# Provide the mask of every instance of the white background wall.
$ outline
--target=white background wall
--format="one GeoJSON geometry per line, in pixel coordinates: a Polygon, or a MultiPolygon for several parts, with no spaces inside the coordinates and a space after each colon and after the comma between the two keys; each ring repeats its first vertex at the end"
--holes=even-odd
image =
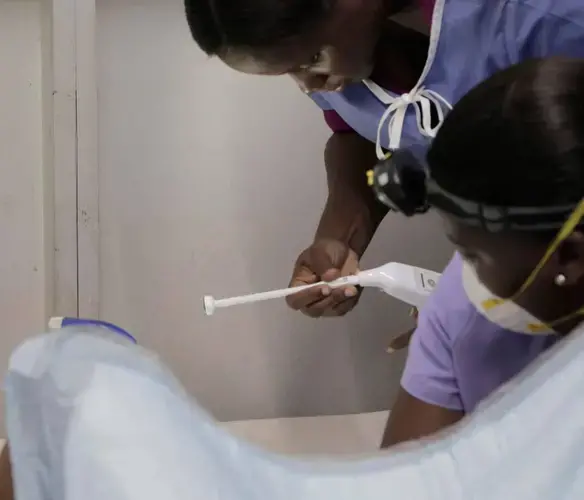
{"type": "MultiPolygon", "coordinates": [[[[287,310],[282,301],[223,311],[212,318],[203,317],[201,298],[206,293],[222,296],[286,286],[294,259],[311,238],[326,195],[322,152],[328,133],[318,109],[285,78],[257,78],[238,75],[202,55],[191,42],[179,0],[97,0],[97,20],[93,0],[4,0],[0,2],[0,266],[0,362],[4,365],[13,346],[28,335],[41,331],[50,314],[95,314],[131,329],[145,345],[159,351],[189,389],[221,419],[355,412],[386,408],[398,384],[404,355],[389,356],[384,351],[391,336],[410,326],[405,306],[369,290],[358,308],[343,320],[311,320],[287,310]]],[[[364,266],[396,260],[440,270],[450,252],[432,216],[409,222],[394,216],[384,225],[366,257],[364,266]]]]}
{"type": "MultiPolygon", "coordinates": [[[[410,326],[405,306],[375,292],[367,292],[357,310],[343,320],[311,320],[287,310],[283,301],[222,311],[212,318],[204,317],[200,300],[205,293],[223,296],[286,286],[296,254],[310,242],[326,194],[322,153],[328,132],[316,107],[285,78],[263,78],[240,76],[200,53],[190,39],[179,0],[97,0],[97,54],[99,133],[99,167],[100,315],[134,331],[143,343],[157,350],[176,371],[188,388],[221,419],[364,411],[386,407],[397,387],[403,357],[384,353],[390,336],[410,326]]],[[[367,266],[397,260],[440,270],[450,252],[433,217],[407,222],[394,215],[384,226],[366,258],[367,266]]]]}
{"type": "Polygon", "coordinates": [[[45,316],[45,262],[43,220],[43,161],[41,78],[41,52],[40,3],[33,1],[1,1],[0,6],[0,366],[4,368],[11,350],[28,335],[43,331],[45,316]]]}

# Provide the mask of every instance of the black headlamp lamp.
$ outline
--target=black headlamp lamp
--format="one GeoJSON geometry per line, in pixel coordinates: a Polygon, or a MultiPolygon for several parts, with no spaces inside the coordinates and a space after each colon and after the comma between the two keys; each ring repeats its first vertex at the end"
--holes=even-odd
{"type": "Polygon", "coordinates": [[[461,198],[441,188],[432,178],[428,171],[409,150],[397,150],[391,152],[372,169],[367,173],[368,183],[373,189],[378,200],[392,210],[409,217],[426,212],[431,208],[436,208],[459,220],[463,224],[482,228],[491,232],[507,230],[542,231],[560,229],[578,204],[550,207],[509,207],[488,205],[461,198]]]}

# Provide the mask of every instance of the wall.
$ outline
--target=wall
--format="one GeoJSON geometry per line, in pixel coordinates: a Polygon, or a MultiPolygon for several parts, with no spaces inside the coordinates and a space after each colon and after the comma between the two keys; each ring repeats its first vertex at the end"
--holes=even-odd
{"type": "MultiPolygon", "coordinates": [[[[286,286],[295,257],[309,243],[326,195],[322,152],[328,133],[317,108],[286,78],[261,78],[238,75],[200,53],[190,39],[179,0],[97,0],[97,34],[99,143],[100,316],[133,330],[146,345],[158,351],[185,383],[187,387],[221,419],[355,412],[387,407],[398,385],[404,355],[388,356],[384,351],[390,337],[410,325],[406,307],[379,293],[367,291],[359,308],[343,320],[311,320],[287,310],[282,301],[222,311],[212,318],[204,317],[200,301],[205,294],[224,296],[286,286]]],[[[394,216],[383,226],[364,263],[373,266],[393,259],[440,270],[450,252],[433,217],[409,222],[394,216]]]]}
{"type": "MultiPolygon", "coordinates": [[[[0,242],[0,366],[4,367],[13,348],[28,335],[44,330],[47,303],[50,298],[45,295],[45,282],[44,224],[43,207],[44,203],[43,170],[42,104],[40,3],[33,1],[0,1],[0,242]]],[[[5,414],[0,407],[0,415],[5,414]]]]}

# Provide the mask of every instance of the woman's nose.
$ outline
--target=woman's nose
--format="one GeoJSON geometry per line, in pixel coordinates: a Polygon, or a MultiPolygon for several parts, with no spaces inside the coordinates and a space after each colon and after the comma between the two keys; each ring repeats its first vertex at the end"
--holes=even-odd
{"type": "Polygon", "coordinates": [[[318,91],[337,91],[341,90],[344,84],[344,78],[332,75],[314,74],[304,74],[300,75],[296,74],[292,74],[292,76],[304,92],[307,93],[318,91]]]}
{"type": "Polygon", "coordinates": [[[338,91],[342,90],[347,80],[343,77],[333,75],[329,75],[327,79],[325,85],[326,90],[333,91],[338,91]]]}

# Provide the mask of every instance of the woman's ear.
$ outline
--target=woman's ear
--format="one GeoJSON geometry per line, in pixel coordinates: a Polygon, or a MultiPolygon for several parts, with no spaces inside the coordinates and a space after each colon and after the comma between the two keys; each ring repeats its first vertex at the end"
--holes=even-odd
{"type": "Polygon", "coordinates": [[[555,279],[557,285],[573,286],[584,283],[584,233],[580,231],[576,231],[567,238],[560,245],[556,252],[558,267],[558,273],[555,279]]]}

